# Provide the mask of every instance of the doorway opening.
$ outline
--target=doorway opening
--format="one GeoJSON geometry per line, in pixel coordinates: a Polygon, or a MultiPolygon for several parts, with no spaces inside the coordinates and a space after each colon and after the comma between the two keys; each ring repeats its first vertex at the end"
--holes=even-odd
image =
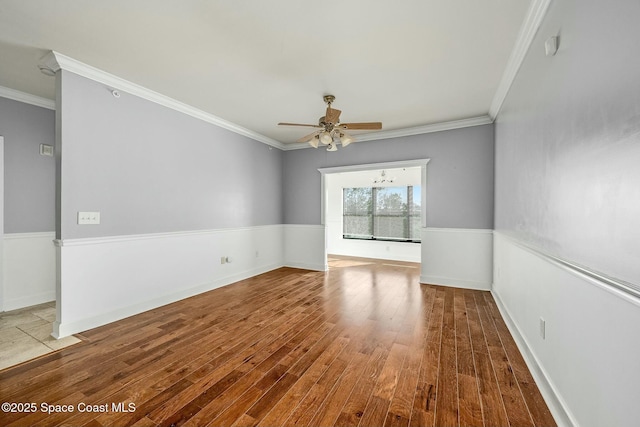
{"type": "Polygon", "coordinates": [[[417,159],[404,161],[346,166],[320,169],[322,186],[321,221],[326,230],[325,241],[326,254],[371,258],[421,263],[423,229],[426,225],[426,170],[429,159],[417,159]]]}

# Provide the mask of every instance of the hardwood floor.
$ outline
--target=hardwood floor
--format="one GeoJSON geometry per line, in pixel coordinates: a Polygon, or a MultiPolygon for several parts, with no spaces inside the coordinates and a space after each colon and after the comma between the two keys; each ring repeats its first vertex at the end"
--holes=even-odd
{"type": "Polygon", "coordinates": [[[329,273],[283,268],[80,334],[86,342],[0,372],[0,401],[35,404],[35,412],[0,412],[0,424],[7,426],[157,426],[254,426],[333,426],[549,426],[556,425],[498,311],[490,293],[419,284],[419,265],[410,263],[331,257],[329,273]],[[65,412],[42,413],[50,405],[74,405],[65,412]]]}

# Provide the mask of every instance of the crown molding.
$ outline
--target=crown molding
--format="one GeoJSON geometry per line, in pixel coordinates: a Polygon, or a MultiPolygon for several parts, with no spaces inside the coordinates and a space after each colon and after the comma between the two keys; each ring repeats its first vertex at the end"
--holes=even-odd
{"type": "MultiPolygon", "coordinates": [[[[487,115],[458,120],[436,123],[408,128],[366,133],[356,135],[356,142],[379,140],[410,136],[476,126],[493,123],[499,112],[536,34],[543,20],[551,0],[532,0],[514,47],[487,115]]],[[[284,151],[309,148],[307,143],[286,144],[268,137],[196,108],[76,60],[51,50],[39,63],[56,72],[63,69],[116,89],[123,91],[183,113],[284,151]]],[[[17,98],[3,94],[2,87],[0,87],[0,96],[19,100],[48,108],[54,108],[54,101],[25,94],[26,98],[17,98]],[[39,98],[44,104],[37,104],[39,98]]],[[[18,92],[7,88],[11,92],[18,92]]]]}
{"type": "Polygon", "coordinates": [[[401,129],[367,133],[357,135],[357,141],[368,141],[402,137],[443,131],[482,125],[490,124],[494,121],[489,116],[486,115],[458,120],[436,123],[401,129]]]}
{"type": "Polygon", "coordinates": [[[532,0],[520,30],[518,36],[497,90],[492,101],[489,111],[489,115],[493,121],[495,120],[502,106],[529,49],[537,32],[541,25],[552,0],[532,0]]]}
{"type": "Polygon", "coordinates": [[[117,89],[180,112],[252,139],[282,150],[285,146],[280,142],[268,137],[250,130],[226,120],[159,93],[116,76],[66,56],[52,50],[41,60],[41,64],[56,72],[62,69],[103,84],[112,89],[117,89]]]}
{"type": "Polygon", "coordinates": [[[2,97],[44,108],[52,110],[55,110],[55,101],[45,98],[23,92],[2,86],[0,86],[0,97],[2,97]]]}
{"type": "MultiPolygon", "coordinates": [[[[469,127],[490,124],[494,121],[487,115],[458,120],[436,123],[425,125],[407,128],[384,131],[366,133],[362,134],[354,135],[355,142],[369,141],[387,139],[410,136],[469,127]]],[[[287,144],[284,149],[285,151],[308,148],[311,148],[308,143],[295,143],[293,144],[287,144]]]]}

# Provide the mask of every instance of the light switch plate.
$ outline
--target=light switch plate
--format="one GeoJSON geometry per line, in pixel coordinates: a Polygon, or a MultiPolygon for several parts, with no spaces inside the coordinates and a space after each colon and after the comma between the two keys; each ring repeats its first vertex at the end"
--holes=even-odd
{"type": "Polygon", "coordinates": [[[96,225],[100,224],[100,212],[78,212],[77,221],[78,225],[96,225]]]}

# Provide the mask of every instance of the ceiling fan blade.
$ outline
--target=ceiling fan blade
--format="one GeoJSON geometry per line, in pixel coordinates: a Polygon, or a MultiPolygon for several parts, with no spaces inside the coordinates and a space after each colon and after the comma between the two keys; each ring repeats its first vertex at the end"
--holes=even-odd
{"type": "Polygon", "coordinates": [[[339,122],[339,118],[341,113],[341,110],[334,109],[329,106],[326,110],[325,118],[325,122],[335,124],[339,122]]]}
{"type": "Polygon", "coordinates": [[[281,122],[277,124],[279,125],[292,126],[312,127],[319,128],[323,128],[322,126],[318,125],[308,124],[290,123],[281,122]]]}
{"type": "Polygon", "coordinates": [[[349,130],[378,130],[382,129],[382,122],[363,122],[361,123],[341,123],[338,128],[349,130]]]}
{"type": "Polygon", "coordinates": [[[311,140],[317,135],[323,131],[316,131],[297,140],[296,142],[307,142],[311,140]]]}

